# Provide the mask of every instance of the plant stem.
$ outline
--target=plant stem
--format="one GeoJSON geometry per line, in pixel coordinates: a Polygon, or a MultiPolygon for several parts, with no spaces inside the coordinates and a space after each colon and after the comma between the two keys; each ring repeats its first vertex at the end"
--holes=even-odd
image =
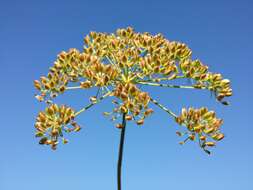
{"type": "Polygon", "coordinates": [[[158,83],[146,82],[142,82],[141,81],[137,82],[137,83],[145,85],[154,86],[164,87],[175,88],[179,88],[194,89],[207,89],[207,87],[198,87],[200,88],[192,86],[176,85],[162,84],[158,83]]]}
{"type": "Polygon", "coordinates": [[[151,103],[152,102],[163,110],[169,114],[173,117],[176,118],[177,116],[177,115],[167,108],[161,104],[157,101],[152,98],[150,98],[151,103]]]}
{"type": "Polygon", "coordinates": [[[122,122],[121,135],[120,140],[119,151],[118,158],[117,173],[117,182],[118,188],[116,189],[121,190],[121,175],[122,161],[123,155],[124,141],[125,135],[126,121],[125,119],[126,113],[123,113],[122,118],[122,122]]]}
{"type": "Polygon", "coordinates": [[[82,89],[82,87],[80,86],[73,86],[69,87],[66,87],[66,90],[71,90],[78,89],[82,89]]]}
{"type": "Polygon", "coordinates": [[[108,92],[102,96],[99,98],[98,98],[96,102],[91,103],[77,112],[75,113],[75,117],[81,113],[87,110],[94,105],[98,103],[111,94],[111,92],[108,92]]]}

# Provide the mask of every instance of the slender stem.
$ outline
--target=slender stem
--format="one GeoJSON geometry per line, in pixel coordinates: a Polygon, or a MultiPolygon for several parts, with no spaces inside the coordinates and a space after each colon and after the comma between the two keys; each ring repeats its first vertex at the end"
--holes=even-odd
{"type": "Polygon", "coordinates": [[[111,64],[117,67],[117,66],[107,55],[106,57],[107,59],[110,63],[111,64]]]}
{"type": "Polygon", "coordinates": [[[120,139],[119,152],[118,157],[117,172],[117,182],[118,188],[116,189],[121,190],[121,174],[122,162],[123,154],[124,142],[125,134],[126,122],[125,118],[126,114],[125,112],[122,116],[122,122],[121,135],[120,139]]]}
{"type": "Polygon", "coordinates": [[[74,86],[70,87],[66,87],[66,90],[81,89],[83,87],[80,86],[74,86]]]}
{"type": "Polygon", "coordinates": [[[75,117],[76,116],[85,111],[94,105],[98,103],[111,94],[111,91],[107,93],[102,96],[98,99],[97,100],[96,102],[93,102],[88,105],[77,112],[75,113],[75,117]]]}
{"type": "MultiPolygon", "coordinates": [[[[140,80],[137,82],[155,82],[167,80],[168,81],[169,80],[168,77],[165,77],[161,78],[154,78],[150,79],[152,78],[144,80],[140,80]]],[[[175,76],[177,77],[172,80],[177,79],[183,79],[187,77],[184,76],[175,76]]]]}
{"type": "Polygon", "coordinates": [[[188,86],[180,85],[176,85],[162,84],[158,83],[144,82],[139,81],[138,83],[137,81],[137,83],[145,85],[154,86],[164,87],[175,88],[179,88],[194,89],[208,89],[205,87],[200,87],[188,86]]]}
{"type": "Polygon", "coordinates": [[[167,108],[155,100],[151,98],[150,101],[152,102],[159,107],[169,114],[173,117],[176,118],[177,116],[177,115],[167,108]]]}

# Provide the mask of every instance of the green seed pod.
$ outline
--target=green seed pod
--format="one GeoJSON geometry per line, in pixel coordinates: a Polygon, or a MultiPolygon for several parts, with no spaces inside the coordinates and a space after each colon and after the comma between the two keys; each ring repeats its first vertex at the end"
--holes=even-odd
{"type": "Polygon", "coordinates": [[[179,125],[182,125],[183,121],[181,117],[176,117],[175,120],[179,125]]]}
{"type": "Polygon", "coordinates": [[[48,137],[44,137],[40,139],[39,143],[40,145],[44,145],[48,139],[46,138],[48,137]]]}
{"type": "Polygon", "coordinates": [[[35,137],[40,137],[44,136],[44,133],[40,131],[38,132],[36,132],[35,137]]]}
{"type": "Polygon", "coordinates": [[[57,104],[53,104],[52,107],[55,113],[58,112],[59,112],[59,108],[57,104]]]}
{"type": "Polygon", "coordinates": [[[200,125],[197,125],[193,127],[193,130],[197,133],[201,132],[201,129],[204,128],[200,125]]]}
{"type": "Polygon", "coordinates": [[[213,127],[209,127],[203,131],[207,134],[211,134],[210,133],[214,132],[215,128],[213,127]]]}
{"type": "Polygon", "coordinates": [[[74,112],[69,106],[68,108],[66,108],[65,112],[67,116],[71,116],[74,112]]]}
{"type": "Polygon", "coordinates": [[[66,117],[65,119],[64,117],[64,123],[65,125],[69,123],[71,119],[70,117],[66,117]]]}
{"type": "Polygon", "coordinates": [[[207,112],[207,113],[203,115],[203,119],[210,119],[215,117],[215,112],[214,111],[211,111],[207,112]]]}
{"type": "Polygon", "coordinates": [[[40,112],[38,116],[38,117],[41,122],[45,122],[46,120],[46,116],[44,112],[40,112]]]}
{"type": "Polygon", "coordinates": [[[67,144],[68,142],[68,140],[64,138],[62,139],[63,143],[63,144],[67,144]]]}
{"type": "Polygon", "coordinates": [[[74,130],[74,132],[77,132],[81,130],[81,127],[80,126],[76,124],[74,130]]]}
{"type": "Polygon", "coordinates": [[[54,114],[54,110],[52,106],[51,106],[47,108],[46,109],[47,114],[52,115],[54,114]]]}
{"type": "Polygon", "coordinates": [[[223,139],[224,138],[224,134],[220,133],[217,134],[213,135],[212,134],[212,138],[217,141],[219,141],[223,139]]]}

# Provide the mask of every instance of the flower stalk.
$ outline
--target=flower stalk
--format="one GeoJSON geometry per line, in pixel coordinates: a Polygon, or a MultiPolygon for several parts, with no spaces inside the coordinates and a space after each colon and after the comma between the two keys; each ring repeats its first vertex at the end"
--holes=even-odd
{"type": "Polygon", "coordinates": [[[77,112],[75,113],[75,117],[76,116],[89,109],[89,108],[103,100],[104,98],[108,97],[111,93],[112,92],[108,92],[102,96],[95,101],[91,103],[77,112]]]}
{"type": "Polygon", "coordinates": [[[122,128],[120,129],[121,131],[120,141],[119,148],[118,160],[117,169],[117,189],[120,190],[121,190],[121,181],[122,161],[123,155],[124,141],[125,137],[126,121],[126,113],[123,113],[122,116],[122,128]]]}
{"type": "Polygon", "coordinates": [[[177,115],[167,108],[161,104],[157,101],[152,98],[150,98],[150,101],[154,103],[155,105],[159,107],[170,115],[175,118],[177,117],[177,115]]]}
{"type": "Polygon", "coordinates": [[[173,88],[177,88],[192,89],[208,89],[205,87],[197,87],[191,86],[177,85],[163,84],[159,83],[145,82],[140,81],[138,82],[137,83],[145,85],[153,86],[164,87],[173,88]]]}

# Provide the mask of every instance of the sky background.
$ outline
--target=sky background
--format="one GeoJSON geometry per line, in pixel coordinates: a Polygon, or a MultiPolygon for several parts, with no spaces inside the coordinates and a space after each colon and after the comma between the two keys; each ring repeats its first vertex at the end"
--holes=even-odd
{"type": "MultiPolygon", "coordinates": [[[[143,127],[138,127],[133,124],[127,125],[123,165],[123,190],[130,190],[144,189],[148,190],[161,189],[186,190],[210,189],[222,190],[226,189],[235,190],[253,190],[253,169],[252,126],[251,122],[253,101],[252,79],[253,71],[253,24],[253,1],[247,0],[177,1],[148,0],[144,1],[94,1],[75,0],[69,1],[51,1],[47,0],[39,1],[28,1],[0,0],[0,80],[1,84],[0,103],[1,133],[0,142],[0,190],[51,190],[55,189],[64,190],[102,190],[116,189],[116,172],[118,148],[120,131],[116,129],[108,119],[103,117],[101,112],[111,110],[110,101],[106,101],[81,115],[78,122],[85,127],[78,133],[68,135],[69,144],[60,147],[54,152],[48,147],[39,145],[34,136],[34,123],[37,113],[45,107],[34,98],[35,92],[32,81],[46,74],[59,52],[74,47],[82,50],[83,38],[89,31],[113,32],[118,28],[133,26],[137,32],[149,31],[153,34],[161,33],[170,40],[175,40],[184,42],[193,50],[193,58],[198,58],[209,66],[210,71],[219,72],[231,80],[234,96],[229,99],[231,106],[226,107],[215,101],[208,92],[177,89],[148,89],[153,96],[177,113],[184,107],[194,106],[195,107],[206,106],[216,111],[218,116],[224,119],[223,131],[227,137],[212,150],[213,154],[209,156],[202,151],[196,143],[190,142],[181,147],[178,143],[181,139],[174,132],[180,128],[167,114],[155,108],[155,113],[148,119],[143,127]]],[[[57,101],[73,106],[77,110],[88,103],[87,99],[92,92],[80,91],[64,93],[65,95],[57,101]]]]}

